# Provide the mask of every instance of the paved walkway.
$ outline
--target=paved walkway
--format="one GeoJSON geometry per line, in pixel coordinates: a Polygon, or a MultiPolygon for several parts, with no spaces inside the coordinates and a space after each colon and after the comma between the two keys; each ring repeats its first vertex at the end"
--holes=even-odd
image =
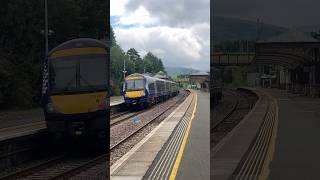
{"type": "Polygon", "coordinates": [[[308,98],[286,93],[285,91],[272,89],[268,89],[267,91],[277,99],[279,107],[279,121],[274,156],[270,166],[270,170],[269,179],[275,180],[284,179],[296,180],[306,179],[310,180],[315,179],[320,179],[319,171],[320,167],[319,163],[320,161],[320,99],[308,98]]]}
{"type": "Polygon", "coordinates": [[[210,94],[198,91],[197,93],[198,101],[197,107],[190,131],[190,132],[186,146],[176,178],[178,180],[210,180],[210,94]]]}

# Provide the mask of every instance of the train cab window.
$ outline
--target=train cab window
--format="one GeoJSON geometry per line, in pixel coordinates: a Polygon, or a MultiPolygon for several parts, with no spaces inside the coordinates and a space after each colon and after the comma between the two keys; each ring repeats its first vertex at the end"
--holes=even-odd
{"type": "Polygon", "coordinates": [[[50,80],[51,88],[53,91],[57,91],[62,90],[60,91],[67,90],[71,90],[76,88],[76,79],[77,69],[77,65],[76,61],[66,58],[62,58],[64,59],[58,59],[51,61],[52,67],[51,65],[50,71],[52,72],[51,75],[50,80]]]}
{"type": "Polygon", "coordinates": [[[142,79],[136,79],[134,80],[127,80],[126,83],[126,89],[127,91],[140,90],[144,89],[144,80],[142,79]]]}
{"type": "Polygon", "coordinates": [[[98,56],[94,57],[82,57],[79,59],[80,73],[80,88],[83,89],[93,88],[106,87],[107,81],[107,65],[106,58],[103,56],[98,56]]]}

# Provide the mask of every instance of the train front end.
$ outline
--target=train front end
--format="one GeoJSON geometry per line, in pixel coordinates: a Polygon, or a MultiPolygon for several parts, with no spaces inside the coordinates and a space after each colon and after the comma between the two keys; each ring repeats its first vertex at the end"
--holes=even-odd
{"type": "Polygon", "coordinates": [[[146,106],[148,103],[148,93],[146,85],[146,79],[143,75],[137,74],[133,74],[127,77],[126,77],[123,88],[125,104],[129,107],[138,106],[146,106]]]}
{"type": "Polygon", "coordinates": [[[44,110],[47,126],[50,133],[54,134],[57,139],[68,137],[88,137],[96,139],[102,139],[106,140],[107,134],[109,112],[108,91],[108,71],[107,48],[104,44],[96,40],[90,39],[78,39],[69,41],[59,46],[50,52],[48,57],[47,66],[44,84],[47,84],[43,90],[44,96],[44,110]]]}

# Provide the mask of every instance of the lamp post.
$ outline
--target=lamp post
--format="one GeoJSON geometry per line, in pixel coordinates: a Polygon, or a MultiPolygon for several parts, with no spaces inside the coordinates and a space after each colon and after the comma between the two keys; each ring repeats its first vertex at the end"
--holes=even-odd
{"type": "Polygon", "coordinates": [[[126,74],[127,70],[126,72],[125,58],[124,57],[123,64],[123,69],[124,81],[125,81],[126,74]]]}
{"type": "Polygon", "coordinates": [[[45,55],[47,58],[48,52],[48,12],[47,5],[48,7],[47,1],[48,0],[45,0],[45,55]]]}

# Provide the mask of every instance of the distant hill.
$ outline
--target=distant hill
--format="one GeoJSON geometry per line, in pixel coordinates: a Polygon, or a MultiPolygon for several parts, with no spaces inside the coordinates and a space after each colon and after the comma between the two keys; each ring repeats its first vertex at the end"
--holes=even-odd
{"type": "Polygon", "coordinates": [[[194,72],[199,72],[199,70],[194,69],[190,68],[178,67],[165,67],[165,69],[169,76],[174,77],[178,76],[176,75],[186,74],[190,74],[194,72]]]}
{"type": "MultiPolygon", "coordinates": [[[[218,43],[222,41],[231,40],[231,41],[236,40],[255,40],[257,35],[257,26],[256,22],[252,21],[243,20],[234,18],[222,17],[213,17],[213,25],[211,25],[211,34],[211,39],[212,37],[211,42],[214,44],[218,43]]],[[[286,31],[287,31],[287,28],[285,28],[268,24],[264,24],[261,36],[262,39],[277,35],[286,31]]]]}
{"type": "Polygon", "coordinates": [[[302,31],[307,33],[314,32],[314,31],[319,32],[320,30],[320,25],[316,25],[310,26],[312,25],[308,26],[304,26],[296,27],[297,30],[302,31]]]}

